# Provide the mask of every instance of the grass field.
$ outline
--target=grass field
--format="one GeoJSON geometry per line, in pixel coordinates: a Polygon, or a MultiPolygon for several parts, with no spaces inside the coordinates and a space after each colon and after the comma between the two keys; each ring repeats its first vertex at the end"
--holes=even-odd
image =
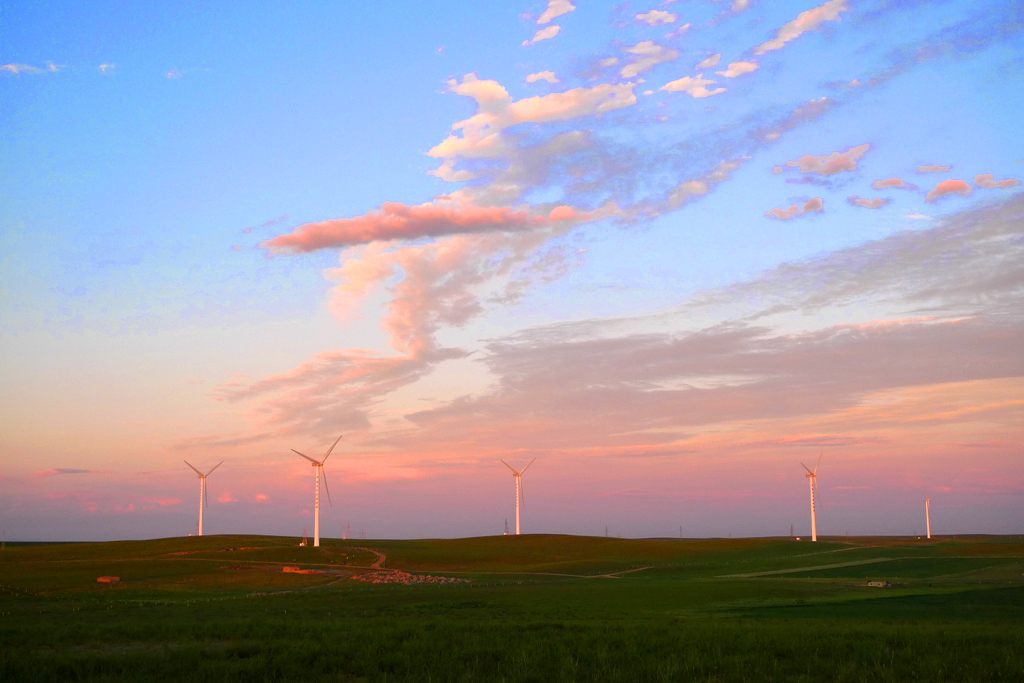
{"type": "Polygon", "coordinates": [[[9,546],[0,553],[0,681],[147,680],[220,681],[1019,681],[1024,680],[1024,537],[959,537],[955,539],[858,538],[824,539],[815,544],[784,539],[643,540],[533,535],[450,540],[325,542],[321,548],[297,547],[294,538],[214,536],[134,542],[9,546]],[[357,578],[403,578],[401,572],[469,580],[456,583],[374,583],[357,578]],[[98,576],[119,576],[119,583],[98,583],[98,576]],[[890,582],[891,588],[867,587],[867,581],[890,582]]]}

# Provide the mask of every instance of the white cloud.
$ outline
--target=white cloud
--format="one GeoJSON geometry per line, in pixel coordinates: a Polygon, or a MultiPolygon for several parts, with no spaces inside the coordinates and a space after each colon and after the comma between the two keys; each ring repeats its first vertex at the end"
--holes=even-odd
{"type": "Polygon", "coordinates": [[[624,51],[634,55],[633,60],[620,70],[620,75],[626,78],[632,78],[651,69],[658,64],[673,61],[679,57],[679,51],[656,44],[652,41],[642,41],[634,46],[626,48],[624,51]]]}
{"type": "Polygon", "coordinates": [[[554,25],[538,30],[532,38],[523,42],[521,46],[526,47],[535,43],[553,38],[558,35],[560,29],[560,25],[554,25]]]}
{"type": "Polygon", "coordinates": [[[702,74],[699,74],[695,77],[685,77],[666,84],[660,88],[660,90],[670,92],[685,92],[696,98],[704,98],[725,92],[727,88],[717,88],[713,90],[709,90],[706,86],[714,84],[714,80],[703,79],[702,74]]]}
{"type": "Polygon", "coordinates": [[[710,68],[716,66],[720,63],[721,57],[721,53],[715,54],[707,58],[696,64],[695,69],[703,69],[710,68]]]}
{"type": "Polygon", "coordinates": [[[830,0],[817,7],[799,14],[797,18],[783,25],[778,31],[775,38],[760,45],[753,52],[757,55],[762,55],[767,52],[780,49],[786,44],[806,32],[816,28],[825,21],[839,21],[839,14],[847,9],[846,4],[847,0],[830,0]]]}
{"type": "Polygon", "coordinates": [[[538,25],[548,23],[558,17],[570,13],[577,8],[568,0],[549,0],[548,6],[545,10],[538,18],[536,22],[538,25]]]}
{"type": "Polygon", "coordinates": [[[759,68],[758,64],[751,62],[742,61],[738,62],[729,63],[727,70],[715,72],[719,75],[724,77],[733,78],[753,71],[759,68]]]}
{"type": "Polygon", "coordinates": [[[654,9],[646,13],[635,15],[635,21],[646,24],[649,26],[656,26],[665,25],[673,23],[678,19],[678,15],[667,11],[654,9]]]}
{"type": "Polygon", "coordinates": [[[552,71],[544,71],[528,75],[525,79],[527,83],[534,83],[542,80],[554,84],[561,82],[552,71]]]}
{"type": "Polygon", "coordinates": [[[43,69],[26,64],[16,63],[11,63],[0,65],[0,74],[10,75],[31,74],[39,74],[44,73],[43,69]]]}
{"type": "Polygon", "coordinates": [[[668,33],[666,33],[664,37],[667,39],[672,39],[681,36],[687,32],[691,27],[691,23],[687,23],[680,26],[674,30],[668,33]]]}

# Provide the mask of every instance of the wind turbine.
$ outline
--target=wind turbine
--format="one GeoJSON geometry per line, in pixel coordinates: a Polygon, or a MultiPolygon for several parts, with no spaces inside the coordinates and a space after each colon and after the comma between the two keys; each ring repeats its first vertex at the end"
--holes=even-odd
{"type": "Polygon", "coordinates": [[[517,471],[502,459],[501,462],[512,471],[515,479],[516,487],[516,518],[515,531],[516,535],[520,535],[520,502],[526,503],[521,482],[521,476],[536,459],[535,457],[522,471],[517,471]]]}
{"type": "Polygon", "coordinates": [[[927,538],[929,539],[931,538],[930,527],[930,510],[929,512],[930,497],[927,497],[924,499],[926,511],[926,522],[927,538]]]}
{"type": "Polygon", "coordinates": [[[205,474],[186,461],[184,461],[189,467],[197,473],[200,481],[200,499],[198,529],[198,536],[203,536],[203,514],[204,506],[208,506],[206,491],[206,477],[208,476],[224,462],[222,461],[209,470],[205,474]]]}
{"type": "Polygon", "coordinates": [[[816,528],[815,503],[816,493],[816,472],[821,460],[820,454],[818,461],[813,471],[805,465],[801,463],[808,474],[804,475],[809,479],[810,488],[811,504],[812,540],[815,543],[817,539],[816,528]]]}
{"type": "Polygon", "coordinates": [[[314,513],[314,547],[319,547],[319,515],[320,493],[320,482],[321,476],[323,473],[324,486],[328,496],[329,504],[331,504],[329,489],[323,469],[324,464],[336,445],[342,437],[340,435],[335,442],[319,462],[314,459],[294,449],[293,452],[310,461],[316,470],[315,506],[314,513]]]}

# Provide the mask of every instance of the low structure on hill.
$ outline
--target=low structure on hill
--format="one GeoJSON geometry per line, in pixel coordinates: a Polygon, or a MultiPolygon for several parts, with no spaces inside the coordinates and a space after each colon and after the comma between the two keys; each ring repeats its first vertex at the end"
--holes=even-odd
{"type": "Polygon", "coordinates": [[[97,582],[106,583],[119,583],[121,578],[114,576],[101,576],[97,578],[97,582]]]}
{"type": "Polygon", "coordinates": [[[470,583],[471,579],[454,578],[450,577],[423,575],[415,575],[400,571],[380,571],[354,575],[352,579],[377,584],[385,584],[396,583],[406,585],[426,583],[443,584],[470,583]]]}

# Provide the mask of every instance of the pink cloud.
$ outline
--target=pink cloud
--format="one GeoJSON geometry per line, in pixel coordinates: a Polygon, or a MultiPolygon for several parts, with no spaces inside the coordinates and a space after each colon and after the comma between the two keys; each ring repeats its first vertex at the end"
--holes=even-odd
{"type": "Polygon", "coordinates": [[[951,170],[952,166],[928,165],[920,165],[917,169],[917,173],[924,173],[947,172],[951,170]]]}
{"type": "MultiPolygon", "coordinates": [[[[488,301],[507,303],[519,299],[534,281],[554,281],[577,263],[580,255],[561,246],[541,249],[549,240],[569,229],[566,222],[556,223],[543,230],[515,233],[499,233],[450,236],[432,243],[395,249],[378,242],[363,248],[362,253],[345,259],[340,267],[327,272],[327,278],[339,282],[332,292],[331,309],[343,316],[374,287],[388,282],[400,272],[404,279],[390,287],[392,301],[381,325],[390,337],[390,345],[402,355],[388,357],[357,349],[323,352],[287,372],[253,382],[241,380],[227,383],[212,392],[215,399],[236,402],[257,399],[261,401],[253,416],[259,421],[276,425],[285,430],[365,429],[370,426],[368,415],[378,399],[428,375],[438,363],[467,355],[461,349],[439,348],[433,336],[443,326],[460,326],[484,311],[488,301]]],[[[568,218],[570,210],[556,208],[551,214],[554,220],[568,218]]]]}
{"type": "Polygon", "coordinates": [[[827,21],[839,21],[841,12],[847,9],[846,0],[829,0],[823,4],[815,8],[800,13],[797,18],[783,25],[778,31],[775,38],[760,45],[754,50],[754,54],[759,55],[782,48],[786,44],[808,31],[815,29],[821,24],[827,21]]]}
{"type": "Polygon", "coordinates": [[[260,244],[263,248],[294,253],[304,253],[332,247],[343,247],[378,241],[403,240],[458,234],[501,231],[519,231],[542,227],[548,224],[586,218],[586,214],[578,214],[572,207],[560,206],[551,210],[548,216],[536,215],[524,210],[517,210],[507,207],[448,206],[433,204],[410,206],[395,202],[385,202],[379,211],[352,218],[336,219],[298,226],[292,233],[277,236],[260,244]]]}
{"type": "Polygon", "coordinates": [[[990,189],[1003,189],[1022,184],[1019,180],[1011,178],[1004,179],[999,181],[995,181],[993,174],[982,174],[975,176],[974,180],[975,184],[979,187],[990,189]]]}
{"type": "Polygon", "coordinates": [[[956,194],[965,197],[970,196],[974,190],[966,181],[955,179],[948,179],[938,183],[935,188],[928,193],[926,197],[926,202],[934,202],[942,198],[951,194],[956,194]]]}
{"type": "Polygon", "coordinates": [[[834,152],[830,154],[818,156],[806,155],[795,161],[787,161],[787,166],[798,167],[802,173],[830,176],[843,171],[851,171],[857,169],[857,162],[870,148],[870,144],[864,144],[859,146],[850,148],[842,152],[834,152]]]}
{"type": "Polygon", "coordinates": [[[264,502],[268,500],[268,496],[265,494],[256,494],[253,499],[257,502],[264,502]]]}
{"type": "Polygon", "coordinates": [[[874,198],[870,199],[862,198],[855,195],[847,197],[847,202],[854,206],[858,206],[870,209],[877,209],[890,203],[892,200],[888,198],[874,198]]]}
{"type": "Polygon", "coordinates": [[[907,182],[897,177],[884,180],[877,180],[872,182],[871,185],[872,189],[877,190],[888,189],[892,188],[899,189],[916,190],[917,186],[907,182]]]}
{"type": "Polygon", "coordinates": [[[217,499],[218,502],[223,503],[238,502],[238,499],[231,496],[231,494],[227,492],[223,492],[217,499]]]}
{"type": "Polygon", "coordinates": [[[793,205],[786,209],[780,208],[773,209],[765,213],[766,217],[774,218],[780,220],[789,220],[797,216],[815,212],[819,212],[823,211],[823,202],[822,198],[811,198],[804,203],[802,207],[798,207],[797,205],[793,205]]]}

